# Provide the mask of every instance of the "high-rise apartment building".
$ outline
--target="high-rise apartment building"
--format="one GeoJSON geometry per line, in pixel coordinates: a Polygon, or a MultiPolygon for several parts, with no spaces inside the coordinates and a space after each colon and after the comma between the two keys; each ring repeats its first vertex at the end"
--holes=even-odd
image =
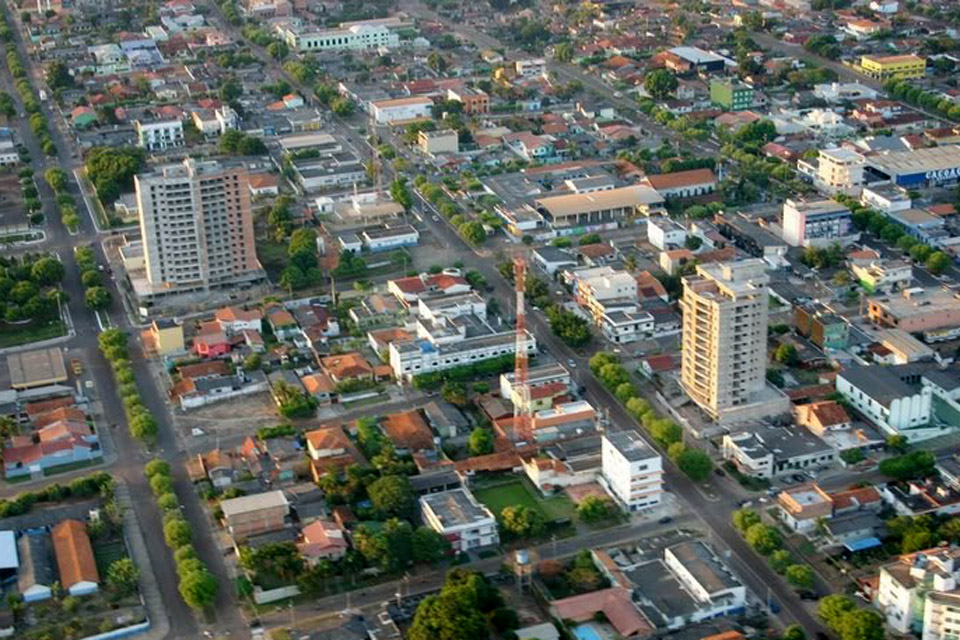
{"type": "Polygon", "coordinates": [[[766,385],[767,336],[769,293],[765,263],[759,258],[697,266],[697,275],[684,277],[681,305],[683,314],[681,383],[687,394],[713,418],[719,421],[748,420],[788,411],[787,397],[766,385]]]}
{"type": "Polygon", "coordinates": [[[135,181],[143,248],[143,261],[147,280],[152,290],[199,290],[244,280],[258,279],[263,274],[255,252],[254,231],[247,171],[241,167],[227,167],[217,162],[186,159],[182,163],[163,166],[150,173],[137,175],[135,181]]]}

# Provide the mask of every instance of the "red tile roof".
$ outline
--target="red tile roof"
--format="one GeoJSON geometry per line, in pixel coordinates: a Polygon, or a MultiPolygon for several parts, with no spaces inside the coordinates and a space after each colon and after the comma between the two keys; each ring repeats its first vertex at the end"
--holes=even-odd
{"type": "Polygon", "coordinates": [[[555,601],[550,604],[556,611],[558,618],[581,622],[593,620],[595,615],[602,612],[608,621],[621,636],[628,637],[639,636],[648,637],[652,635],[654,630],[653,626],[634,604],[628,589],[621,587],[612,587],[602,590],[578,595],[555,601]]]}
{"type": "Polygon", "coordinates": [[[68,589],[81,582],[90,582],[95,584],[100,581],[92,548],[85,524],[77,520],[69,519],[60,522],[52,528],[51,533],[61,584],[64,588],[68,589]]]}
{"type": "Polygon", "coordinates": [[[435,448],[433,433],[419,412],[415,410],[405,412],[390,414],[382,422],[383,429],[391,440],[400,448],[407,449],[414,451],[431,450],[435,448]]]}

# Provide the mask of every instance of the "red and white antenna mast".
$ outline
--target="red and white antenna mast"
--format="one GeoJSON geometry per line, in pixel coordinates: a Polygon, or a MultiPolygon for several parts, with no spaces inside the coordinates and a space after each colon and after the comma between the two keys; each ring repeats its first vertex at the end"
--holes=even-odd
{"type": "Polygon", "coordinates": [[[533,438],[530,411],[530,395],[528,365],[526,319],[525,321],[525,286],[526,262],[522,256],[516,256],[514,260],[514,268],[516,299],[516,333],[514,387],[517,391],[519,396],[518,401],[514,405],[514,439],[531,445],[533,438]]]}

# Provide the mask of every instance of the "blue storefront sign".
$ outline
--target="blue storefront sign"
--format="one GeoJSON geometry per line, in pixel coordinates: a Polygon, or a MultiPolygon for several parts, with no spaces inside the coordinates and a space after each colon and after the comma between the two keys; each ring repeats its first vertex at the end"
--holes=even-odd
{"type": "Polygon", "coordinates": [[[896,182],[899,186],[908,187],[926,185],[937,185],[955,182],[960,178],[960,166],[946,169],[915,173],[898,176],[896,182]]]}

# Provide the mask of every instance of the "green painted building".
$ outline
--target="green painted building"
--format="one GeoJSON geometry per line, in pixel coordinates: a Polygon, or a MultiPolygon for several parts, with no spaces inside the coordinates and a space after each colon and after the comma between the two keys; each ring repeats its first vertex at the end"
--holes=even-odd
{"type": "Polygon", "coordinates": [[[711,102],[730,111],[746,110],[753,106],[754,91],[751,87],[736,80],[728,79],[712,79],[710,86],[710,94],[711,102]]]}

